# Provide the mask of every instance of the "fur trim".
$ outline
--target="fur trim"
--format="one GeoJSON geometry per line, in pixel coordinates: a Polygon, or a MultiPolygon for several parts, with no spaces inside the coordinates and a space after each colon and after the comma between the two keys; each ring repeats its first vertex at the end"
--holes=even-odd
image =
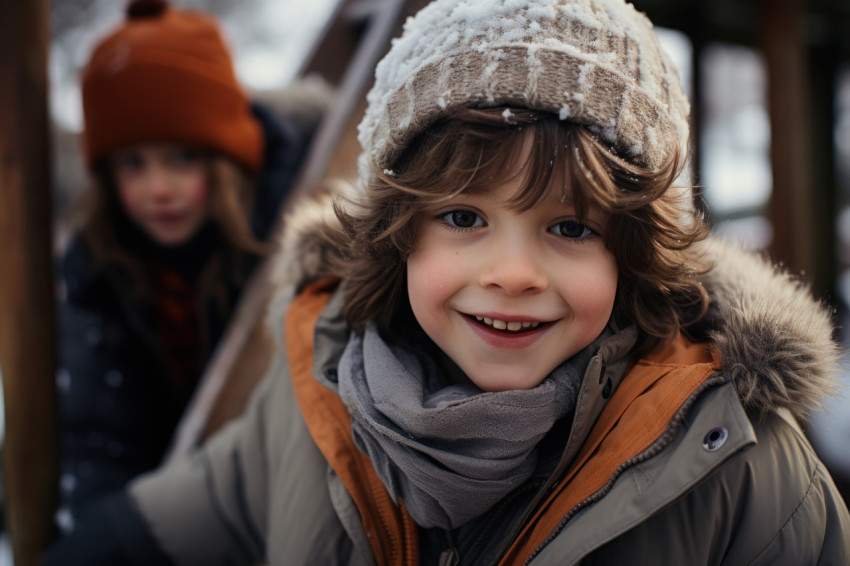
{"type": "Polygon", "coordinates": [[[328,257],[333,253],[321,233],[322,227],[338,224],[333,208],[334,198],[330,192],[321,191],[320,194],[301,200],[285,217],[283,223],[285,227],[281,240],[279,250],[275,256],[272,276],[275,288],[280,292],[293,289],[297,291],[310,282],[328,273],[329,262],[328,257]]]}
{"type": "Polygon", "coordinates": [[[829,310],[814,300],[804,283],[755,253],[743,250],[739,245],[713,237],[699,246],[715,264],[714,269],[703,276],[702,280],[712,300],[707,322],[713,329],[710,334],[714,346],[721,357],[723,370],[732,380],[745,407],[759,415],[785,407],[799,420],[805,421],[812,410],[834,391],[840,349],[832,338],[833,326],[829,310]]]}
{"type": "MultiPolygon", "coordinates": [[[[700,278],[711,298],[711,307],[704,324],[710,329],[709,336],[722,361],[723,372],[732,380],[745,407],[758,415],[781,408],[789,409],[798,420],[805,421],[812,410],[834,391],[840,351],[838,344],[832,339],[833,325],[828,309],[814,300],[804,284],[757,254],[743,250],[739,245],[713,237],[693,248],[695,254],[702,254],[716,266],[700,278]]],[[[319,233],[319,226],[337,222],[332,207],[333,197],[325,195],[298,204],[286,220],[284,238],[275,271],[276,286],[291,293],[310,281],[328,273],[328,257],[331,252],[319,233]]]]}

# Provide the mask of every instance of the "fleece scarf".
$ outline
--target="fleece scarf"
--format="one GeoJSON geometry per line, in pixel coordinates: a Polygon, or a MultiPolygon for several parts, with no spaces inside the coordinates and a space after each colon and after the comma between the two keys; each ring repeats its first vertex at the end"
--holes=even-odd
{"type": "Polygon", "coordinates": [[[395,500],[401,499],[418,525],[425,527],[455,528],[481,515],[531,476],[537,464],[537,445],[554,423],[574,410],[581,379],[592,355],[607,332],[584,350],[558,367],[534,389],[486,393],[471,384],[452,384],[431,357],[384,341],[373,324],[361,334],[352,334],[339,364],[339,394],[352,415],[352,432],[358,447],[370,457],[377,473],[395,500]]]}

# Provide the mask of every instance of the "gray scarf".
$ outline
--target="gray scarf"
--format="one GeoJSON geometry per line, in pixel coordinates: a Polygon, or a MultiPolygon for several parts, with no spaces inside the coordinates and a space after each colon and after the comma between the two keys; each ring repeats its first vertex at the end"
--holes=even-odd
{"type": "Polygon", "coordinates": [[[401,499],[417,524],[423,527],[455,528],[482,514],[530,477],[537,463],[537,444],[556,421],[574,410],[579,386],[593,345],[556,368],[543,382],[533,389],[498,392],[484,392],[473,385],[447,385],[439,367],[431,358],[385,342],[374,325],[369,325],[363,334],[352,334],[339,364],[339,394],[351,413],[353,434],[358,447],[370,457],[379,476],[395,501],[401,499]]]}

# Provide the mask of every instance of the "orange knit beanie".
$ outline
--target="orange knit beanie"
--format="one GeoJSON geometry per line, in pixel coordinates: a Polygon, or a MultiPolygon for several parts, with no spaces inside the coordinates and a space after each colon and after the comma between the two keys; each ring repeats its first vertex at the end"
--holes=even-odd
{"type": "Polygon", "coordinates": [[[262,162],[263,140],[260,125],[251,113],[248,99],[236,79],[230,55],[214,18],[197,11],[171,9],[166,0],[135,0],[126,7],[127,19],[122,26],[100,41],[82,75],[82,95],[85,129],[83,137],[86,162],[91,168],[111,151],[124,146],[148,142],[168,142],[200,146],[226,154],[250,170],[257,170],[262,162]]]}

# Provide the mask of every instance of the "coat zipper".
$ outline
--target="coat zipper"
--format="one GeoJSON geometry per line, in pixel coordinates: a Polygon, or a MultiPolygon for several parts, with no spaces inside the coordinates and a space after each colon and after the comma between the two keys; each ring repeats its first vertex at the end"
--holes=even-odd
{"type": "Polygon", "coordinates": [[[557,537],[569,521],[573,517],[582,509],[600,500],[609,492],[613,485],[622,473],[631,466],[641,463],[658,454],[668,445],[678,431],[685,416],[697,398],[708,389],[728,382],[729,378],[720,374],[716,374],[703,382],[694,392],[680,407],[670,420],[666,429],[646,450],[622,463],[612,475],[608,482],[596,492],[575,505],[563,518],[544,540],[529,556],[522,564],[528,566],[539,554],[543,549],[557,537]]]}

